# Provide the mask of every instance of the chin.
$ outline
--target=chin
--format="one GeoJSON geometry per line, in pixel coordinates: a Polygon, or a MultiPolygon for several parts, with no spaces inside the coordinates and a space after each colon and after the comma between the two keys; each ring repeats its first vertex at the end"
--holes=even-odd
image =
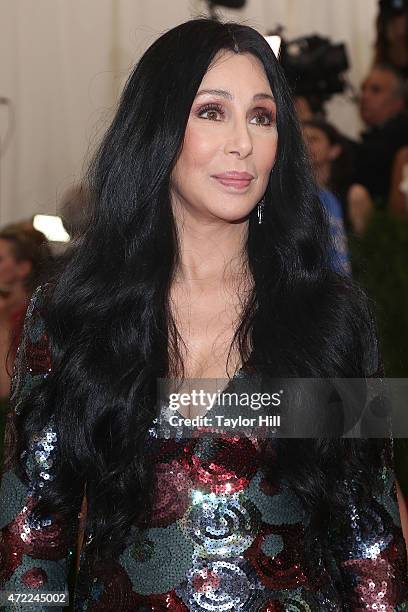
{"type": "Polygon", "coordinates": [[[250,214],[253,209],[247,209],[240,211],[231,211],[230,215],[223,211],[219,211],[218,213],[215,211],[213,212],[218,218],[230,223],[241,223],[247,221],[250,214]]]}

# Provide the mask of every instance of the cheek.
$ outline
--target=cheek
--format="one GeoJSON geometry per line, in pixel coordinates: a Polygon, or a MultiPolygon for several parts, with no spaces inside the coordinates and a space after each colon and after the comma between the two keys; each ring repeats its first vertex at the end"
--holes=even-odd
{"type": "Polygon", "coordinates": [[[204,170],[210,165],[214,158],[215,153],[219,147],[216,135],[213,130],[209,130],[197,125],[191,125],[186,131],[181,158],[182,158],[184,168],[192,170],[204,170]]]}
{"type": "Polygon", "coordinates": [[[257,170],[259,174],[269,175],[274,165],[276,159],[277,151],[278,140],[277,137],[273,139],[265,139],[265,141],[258,144],[257,149],[257,170]]]}
{"type": "Polygon", "coordinates": [[[186,130],[183,147],[172,174],[172,185],[181,193],[199,188],[199,175],[208,174],[211,162],[214,157],[214,143],[199,130],[189,129],[186,130]]]}
{"type": "Polygon", "coordinates": [[[331,152],[329,147],[328,146],[324,144],[321,148],[320,150],[321,152],[321,158],[325,160],[330,160],[331,156],[331,152]]]}
{"type": "Polygon", "coordinates": [[[14,272],[12,262],[9,260],[2,260],[0,263],[0,273],[3,277],[7,277],[8,278],[14,272]]]}

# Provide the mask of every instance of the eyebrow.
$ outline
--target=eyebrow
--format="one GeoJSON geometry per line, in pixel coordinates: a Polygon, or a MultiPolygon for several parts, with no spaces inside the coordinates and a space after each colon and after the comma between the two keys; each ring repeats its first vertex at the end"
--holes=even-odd
{"type": "MultiPolygon", "coordinates": [[[[229,100],[234,99],[231,93],[227,91],[218,89],[202,89],[197,93],[196,97],[198,97],[205,94],[216,95],[223,97],[229,100]]],[[[253,96],[253,100],[257,100],[268,99],[275,102],[274,96],[270,94],[266,93],[258,93],[253,96]]]]}

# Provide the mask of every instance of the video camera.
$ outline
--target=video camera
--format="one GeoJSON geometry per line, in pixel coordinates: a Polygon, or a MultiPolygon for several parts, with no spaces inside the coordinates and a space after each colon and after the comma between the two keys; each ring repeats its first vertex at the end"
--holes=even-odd
{"type": "Polygon", "coordinates": [[[408,0],[380,0],[379,3],[380,14],[384,16],[391,16],[403,13],[408,11],[408,0]]]}
{"type": "Polygon", "coordinates": [[[348,69],[349,65],[345,44],[331,44],[330,39],[315,35],[298,38],[289,42],[282,39],[280,55],[279,59],[295,95],[306,97],[310,95],[319,96],[323,101],[328,99],[334,94],[343,92],[346,88],[346,83],[342,73],[348,69]]]}

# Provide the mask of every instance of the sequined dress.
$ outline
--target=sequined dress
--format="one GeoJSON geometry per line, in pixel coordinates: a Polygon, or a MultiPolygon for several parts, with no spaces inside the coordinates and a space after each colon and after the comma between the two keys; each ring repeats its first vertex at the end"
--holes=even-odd
{"type": "MultiPolygon", "coordinates": [[[[85,541],[80,558],[80,568],[72,599],[74,610],[129,612],[136,611],[211,612],[238,611],[244,612],[375,611],[408,611],[408,584],[406,554],[397,502],[392,453],[386,453],[376,489],[368,507],[361,508],[350,485],[349,512],[349,537],[340,539],[332,536],[332,550],[328,552],[330,571],[324,569],[313,579],[308,572],[303,543],[308,524],[308,517],[297,498],[284,482],[273,488],[265,477],[260,460],[260,442],[247,437],[231,437],[164,440],[156,437],[153,426],[149,448],[155,468],[156,490],[150,524],[146,529],[132,528],[125,549],[117,559],[90,565],[85,541]]],[[[58,433],[52,420],[35,436],[23,454],[27,482],[23,482],[10,462],[6,464],[0,492],[0,591],[37,593],[66,590],[68,571],[72,565],[77,538],[76,528],[67,526],[59,516],[52,515],[39,522],[33,520],[31,513],[45,483],[53,478],[58,455],[58,433]]],[[[51,370],[46,334],[40,314],[41,292],[36,292],[29,307],[13,382],[13,407],[18,414],[22,399],[37,382],[44,379],[51,370]]],[[[21,606],[15,602],[4,609],[41,611],[41,605],[21,606]]],[[[56,605],[43,610],[64,610],[56,605]]]]}

